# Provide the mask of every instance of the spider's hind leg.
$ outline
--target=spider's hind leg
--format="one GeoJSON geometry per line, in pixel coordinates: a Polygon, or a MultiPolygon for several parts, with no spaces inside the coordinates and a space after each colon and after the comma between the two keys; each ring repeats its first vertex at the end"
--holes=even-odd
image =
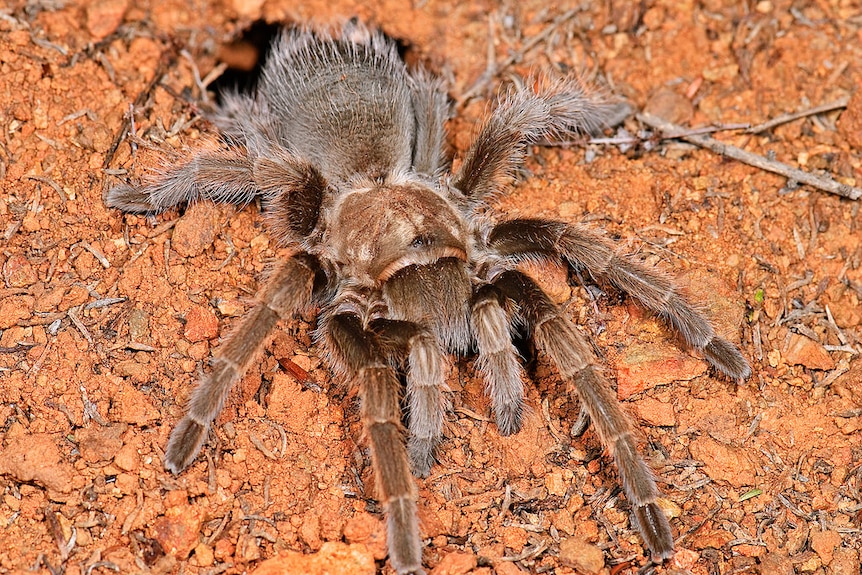
{"type": "Polygon", "coordinates": [[[505,271],[493,281],[493,285],[518,306],[518,313],[530,329],[537,346],[549,356],[564,379],[573,383],[600,439],[613,455],[624,491],[632,505],[634,521],[654,558],[660,561],[673,555],[673,540],[669,523],[656,501],[661,496],[652,472],[638,452],[632,427],[604,378],[594,366],[591,349],[572,322],[528,276],[518,271],[505,271]]]}

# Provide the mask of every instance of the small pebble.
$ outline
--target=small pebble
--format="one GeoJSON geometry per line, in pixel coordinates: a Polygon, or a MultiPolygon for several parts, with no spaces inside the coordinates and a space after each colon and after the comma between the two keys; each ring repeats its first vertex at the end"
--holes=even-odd
{"type": "Polygon", "coordinates": [[[80,429],[75,432],[75,438],[78,444],[83,459],[88,462],[93,463],[112,460],[123,445],[121,435],[127,430],[127,425],[119,424],[106,427],[91,424],[90,427],[80,429]]]}
{"type": "Polygon", "coordinates": [[[7,288],[18,288],[27,287],[35,283],[38,279],[36,272],[26,256],[19,254],[10,256],[3,265],[3,276],[7,288]]]}
{"type": "Polygon", "coordinates": [[[684,96],[668,88],[659,88],[649,99],[644,110],[645,112],[677,124],[684,124],[690,121],[693,116],[694,110],[693,106],[690,100],[684,96]]]}
{"type": "Polygon", "coordinates": [[[465,575],[478,566],[478,558],[473,553],[452,552],[445,556],[435,568],[431,571],[431,575],[465,575]]]}
{"type": "Polygon", "coordinates": [[[214,552],[212,547],[200,542],[194,549],[194,555],[199,566],[204,567],[208,567],[212,565],[214,561],[214,552]]]}
{"type": "Polygon", "coordinates": [[[204,511],[200,508],[185,502],[177,504],[176,499],[185,500],[187,494],[183,491],[176,491],[167,493],[165,501],[167,508],[163,516],[156,519],[152,526],[152,536],[161,546],[166,553],[180,560],[186,559],[199,543],[201,526],[204,518],[204,511]],[[170,497],[173,493],[177,497],[170,497]]]}
{"type": "Polygon", "coordinates": [[[835,364],[828,351],[819,343],[807,337],[800,334],[792,333],[786,351],[782,354],[787,363],[793,365],[802,365],[810,369],[827,370],[834,369],[835,364]]]}
{"type": "Polygon", "coordinates": [[[128,0],[97,0],[89,4],[86,9],[86,21],[87,29],[96,40],[100,40],[106,37],[117,29],[122,22],[125,13],[128,8],[128,0]]]}
{"type": "Polygon", "coordinates": [[[184,335],[187,340],[193,343],[213,339],[218,336],[218,319],[214,313],[207,308],[202,306],[195,306],[186,313],[186,324],[184,330],[184,335]]]}
{"type": "Polygon", "coordinates": [[[193,257],[202,254],[207,248],[211,246],[217,234],[217,229],[219,221],[219,209],[213,204],[209,202],[196,202],[191,205],[175,226],[171,238],[171,247],[180,255],[184,257],[193,257]]]}

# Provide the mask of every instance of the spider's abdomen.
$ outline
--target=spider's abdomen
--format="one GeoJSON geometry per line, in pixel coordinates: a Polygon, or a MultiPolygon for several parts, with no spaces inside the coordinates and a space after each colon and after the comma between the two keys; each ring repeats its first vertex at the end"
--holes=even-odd
{"type": "Polygon", "coordinates": [[[352,39],[330,37],[308,31],[294,31],[284,34],[276,44],[265,66],[258,96],[273,115],[281,145],[318,167],[325,178],[334,183],[345,182],[358,175],[382,180],[391,174],[408,171],[412,162],[415,123],[411,89],[412,81],[392,42],[386,41],[379,33],[357,28],[352,39]]]}

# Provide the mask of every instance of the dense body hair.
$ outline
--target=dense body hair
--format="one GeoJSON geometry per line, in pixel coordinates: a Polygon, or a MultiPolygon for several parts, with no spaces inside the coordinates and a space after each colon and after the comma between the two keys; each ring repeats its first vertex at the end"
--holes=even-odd
{"type": "Polygon", "coordinates": [[[107,204],[131,212],[158,212],[175,205],[201,199],[244,204],[260,196],[266,206],[270,233],[295,254],[276,265],[259,296],[259,302],[218,350],[210,372],[194,390],[188,412],[172,432],[165,456],[165,468],[177,474],[194,461],[231,387],[253,362],[279,320],[319,306],[317,335],[335,376],[358,387],[363,420],[375,470],[377,493],[388,518],[389,560],[399,574],[423,572],[414,475],[428,476],[442,432],[446,405],[444,376],[447,353],[476,352],[500,433],[518,433],[524,409],[523,368],[511,338],[516,326],[526,332],[576,390],[600,437],[616,461],[634,521],[656,561],[674,553],[670,525],[656,502],[660,494],[651,471],[638,453],[631,424],[619,406],[582,333],[533,280],[517,269],[521,261],[561,261],[621,290],[665,320],[685,342],[731,379],[747,378],[751,369],[736,347],[716,334],[708,321],[662,273],[618,252],[603,236],[577,225],[538,219],[494,220],[486,215],[486,197],[506,189],[529,145],[601,126],[612,106],[576,81],[536,82],[538,89],[513,89],[500,98],[455,172],[450,174],[443,150],[447,97],[441,82],[424,70],[407,70],[393,42],[353,21],[334,34],[306,29],[287,32],[276,41],[255,94],[229,94],[212,118],[222,133],[224,146],[214,151],[204,151],[141,188],[119,185],[108,192],[107,204]],[[402,397],[407,406],[405,430],[402,397]]]}

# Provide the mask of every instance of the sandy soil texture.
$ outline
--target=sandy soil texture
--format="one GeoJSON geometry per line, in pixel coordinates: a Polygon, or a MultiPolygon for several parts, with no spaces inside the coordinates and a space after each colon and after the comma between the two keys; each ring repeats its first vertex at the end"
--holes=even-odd
{"type": "MultiPolygon", "coordinates": [[[[619,2],[320,0],[8,0],[0,15],[0,573],[388,573],[381,508],[375,501],[355,392],[333,381],[313,340],[314,316],[288,321],[234,391],[201,458],[176,478],[161,466],[166,440],[210,354],[251,304],[265,267],[280,254],[256,206],[237,208],[203,203],[150,218],[126,215],[103,205],[104,190],[122,181],[138,182],[165,161],[179,161],[214,140],[214,130],[200,114],[207,102],[202,87],[232,67],[247,67],[256,60],[256,43],[273,26],[360,16],[400,41],[407,62],[420,62],[446,79],[453,104],[448,143],[455,157],[464,151],[500,85],[536,70],[558,75],[576,71],[632,104],[683,126],[725,128],[711,135],[750,153],[862,187],[862,6],[855,0],[724,2],[718,0],[619,2]],[[749,132],[739,128],[835,102],[834,109],[749,132]]],[[[453,359],[449,376],[452,408],[432,476],[419,482],[426,565],[432,574],[492,573],[859,574],[862,537],[862,219],[859,202],[817,190],[680,141],[663,139],[631,116],[602,143],[533,148],[527,166],[531,176],[494,205],[501,214],[558,218],[603,230],[625,249],[669,272],[751,361],[754,375],[745,382],[728,381],[680,346],[662,323],[614,290],[567,282],[564,270],[536,272],[589,338],[641,433],[640,445],[658,476],[677,541],[677,556],[664,566],[649,566],[614,468],[593,431],[570,436],[580,405],[543,356],[530,365],[529,415],[521,433],[503,439],[491,419],[487,399],[471,358],[453,359]]]]}

